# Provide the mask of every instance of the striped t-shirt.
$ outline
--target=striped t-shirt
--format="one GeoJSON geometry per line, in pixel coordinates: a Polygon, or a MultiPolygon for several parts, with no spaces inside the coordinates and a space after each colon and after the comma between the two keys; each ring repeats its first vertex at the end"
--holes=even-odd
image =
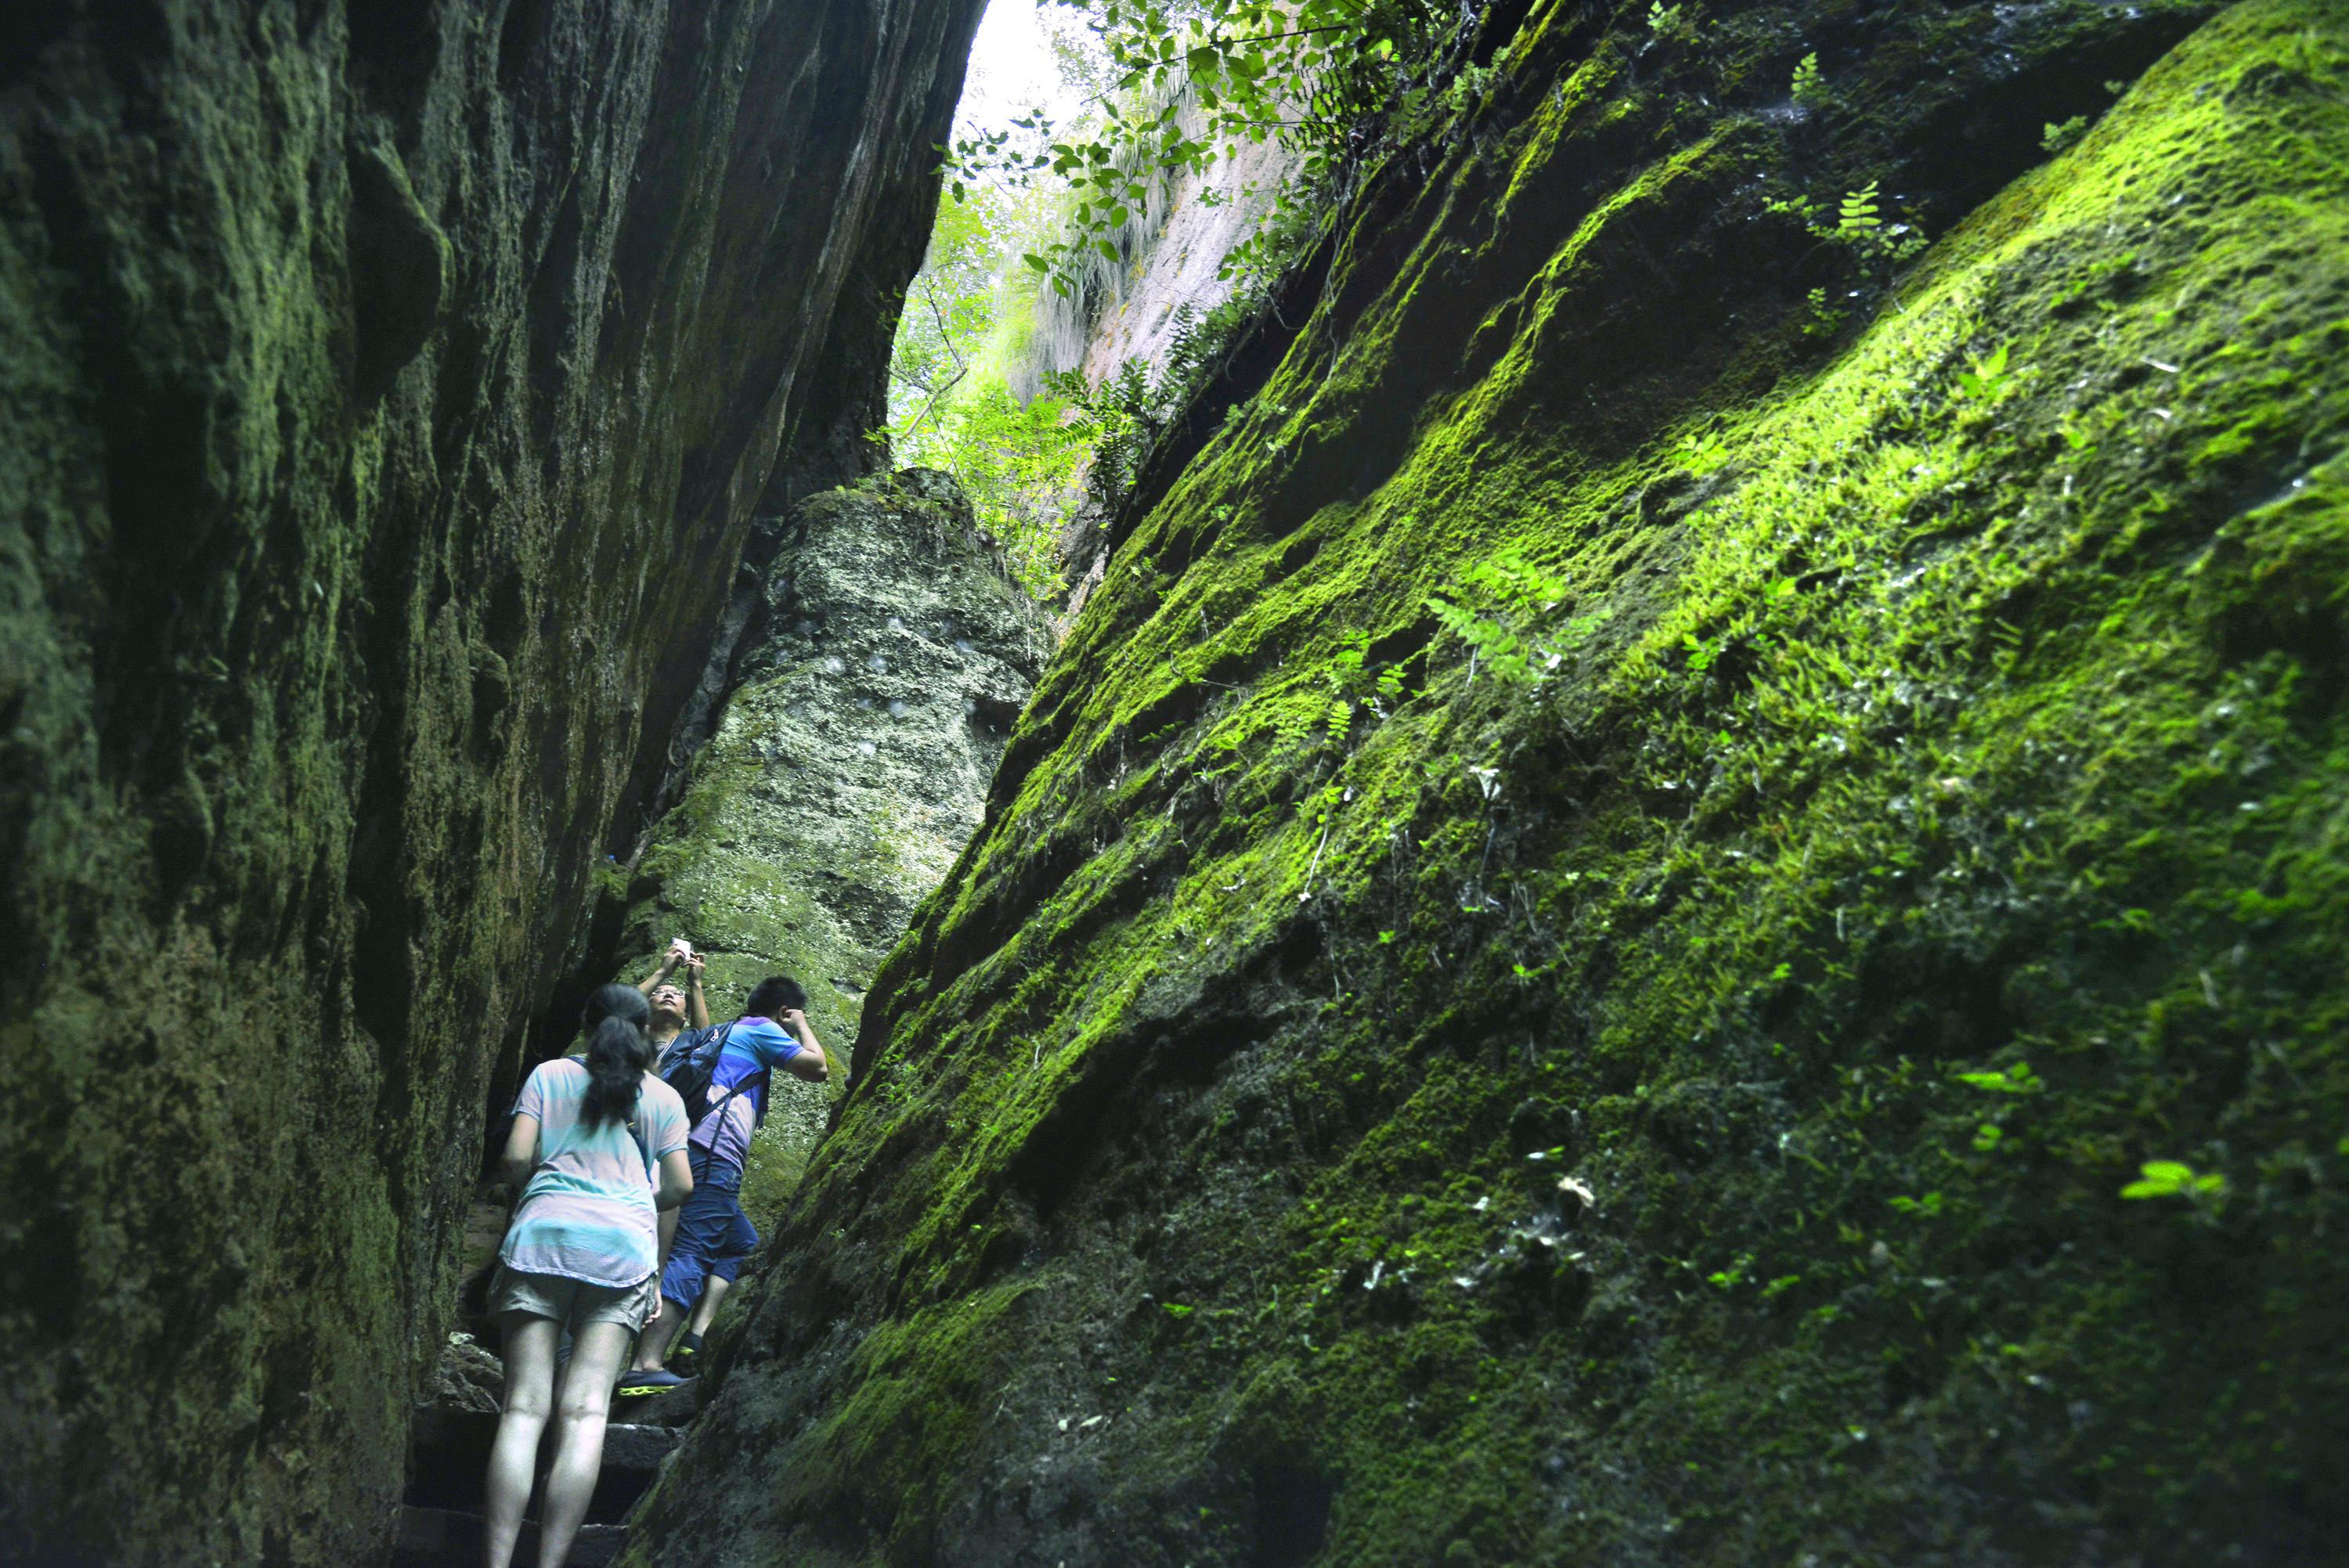
{"type": "Polygon", "coordinates": [[[514,1114],[533,1116],[540,1123],[539,1157],[499,1254],[506,1267],[522,1272],[558,1275],[604,1286],[626,1287],[646,1280],[659,1264],[654,1170],[661,1157],[685,1148],[688,1130],[683,1104],[673,1088],[647,1073],[634,1119],[588,1127],[581,1117],[590,1077],[584,1062],[565,1057],[543,1064],[529,1076],[514,1106],[514,1114]]]}

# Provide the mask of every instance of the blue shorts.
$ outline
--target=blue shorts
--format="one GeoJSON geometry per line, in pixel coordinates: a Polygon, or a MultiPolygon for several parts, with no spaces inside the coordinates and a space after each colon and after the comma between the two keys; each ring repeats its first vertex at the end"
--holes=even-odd
{"type": "Polygon", "coordinates": [[[708,1277],[732,1282],[759,1242],[758,1233],[740,1207],[738,1194],[742,1171],[730,1162],[713,1162],[706,1151],[696,1148],[688,1159],[696,1186],[680,1208],[670,1256],[660,1278],[660,1295],[688,1310],[699,1299],[708,1277]]]}

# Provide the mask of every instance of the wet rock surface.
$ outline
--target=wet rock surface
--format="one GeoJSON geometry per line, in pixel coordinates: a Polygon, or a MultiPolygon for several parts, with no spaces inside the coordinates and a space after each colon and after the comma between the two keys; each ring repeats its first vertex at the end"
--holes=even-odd
{"type": "Polygon", "coordinates": [[[888,299],[917,263],[936,186],[928,147],[944,133],[978,6],[964,0],[726,0],[690,5],[256,4],[142,0],[123,7],[16,6],[0,29],[0,945],[5,948],[0,1312],[11,1394],[0,1423],[0,1558],[129,1563],[362,1563],[388,1545],[407,1410],[440,1346],[486,1100],[519,1069],[523,1019],[578,956],[591,868],[628,841],[667,763],[666,716],[697,686],[753,513],[859,472],[888,350],[888,299]]]}
{"type": "Polygon", "coordinates": [[[494,1413],[500,1409],[505,1384],[502,1360],[469,1334],[452,1333],[436,1361],[433,1371],[419,1394],[419,1404],[437,1409],[494,1413]]]}

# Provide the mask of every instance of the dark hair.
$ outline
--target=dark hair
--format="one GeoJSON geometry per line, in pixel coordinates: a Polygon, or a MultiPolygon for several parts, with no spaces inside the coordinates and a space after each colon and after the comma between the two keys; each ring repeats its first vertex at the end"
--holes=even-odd
{"type": "Polygon", "coordinates": [[[588,1038],[585,1060],[591,1078],[584,1099],[583,1118],[590,1128],[634,1116],[644,1073],[652,1057],[651,1044],[644,1030],[650,1014],[646,997],[633,986],[613,982],[595,992],[581,1018],[588,1038]]]}
{"type": "Polygon", "coordinates": [[[744,1016],[773,1017],[787,1010],[805,1010],[808,1000],[807,994],[796,981],[786,975],[773,975],[762,980],[750,993],[745,1004],[744,1016]]]}

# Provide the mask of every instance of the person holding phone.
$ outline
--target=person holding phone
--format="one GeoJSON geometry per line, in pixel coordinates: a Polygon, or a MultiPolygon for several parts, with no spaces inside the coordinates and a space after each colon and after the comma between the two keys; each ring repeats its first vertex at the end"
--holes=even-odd
{"type": "Polygon", "coordinates": [[[656,969],[636,984],[636,989],[647,996],[652,1014],[648,1031],[657,1053],[665,1053],[684,1029],[704,1030],[710,1026],[710,1017],[703,988],[705,959],[683,936],[672,939],[656,969]],[[670,977],[681,967],[687,975],[682,985],[670,977]]]}

